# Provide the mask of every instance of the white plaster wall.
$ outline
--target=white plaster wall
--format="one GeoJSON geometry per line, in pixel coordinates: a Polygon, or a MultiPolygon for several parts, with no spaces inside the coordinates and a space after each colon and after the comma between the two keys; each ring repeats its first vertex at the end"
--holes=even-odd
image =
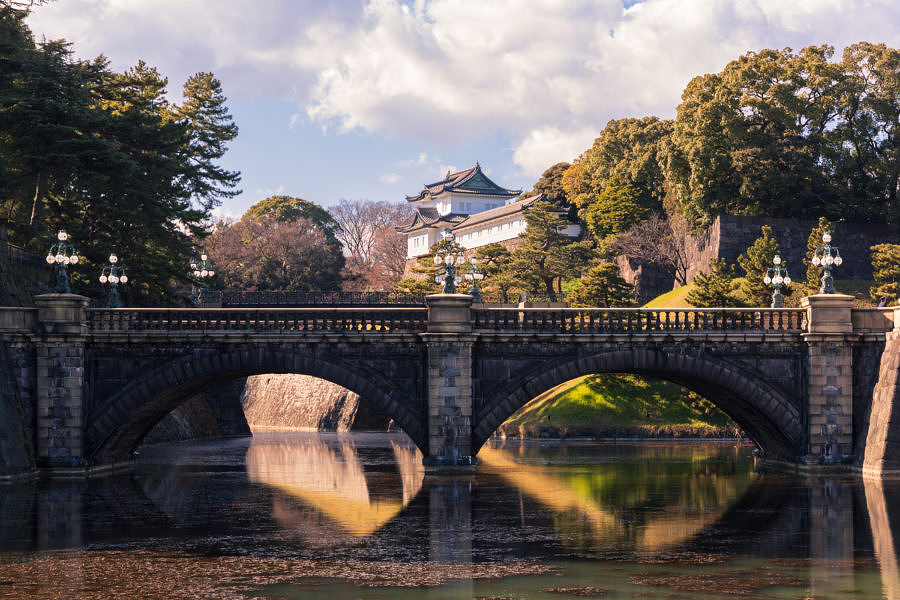
{"type": "Polygon", "coordinates": [[[489,244],[514,239],[524,232],[526,227],[524,219],[519,215],[517,215],[503,221],[486,224],[482,227],[478,228],[474,228],[457,234],[457,242],[465,248],[470,249],[475,248],[489,244]]]}

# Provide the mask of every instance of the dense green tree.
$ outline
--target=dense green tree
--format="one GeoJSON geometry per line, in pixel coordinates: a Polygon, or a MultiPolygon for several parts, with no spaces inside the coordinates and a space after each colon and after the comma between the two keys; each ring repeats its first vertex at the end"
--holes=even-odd
{"type": "Polygon", "coordinates": [[[879,244],[871,247],[874,285],[870,289],[871,298],[878,299],[883,296],[892,302],[896,302],[900,293],[900,244],[879,244]]]}
{"type": "Polygon", "coordinates": [[[503,245],[499,243],[493,243],[475,249],[475,257],[478,261],[479,267],[485,276],[481,287],[483,294],[497,294],[503,302],[509,302],[511,293],[518,288],[518,281],[509,268],[512,257],[511,252],[503,245]]]}
{"type": "Polygon", "coordinates": [[[540,295],[545,295],[555,301],[562,292],[563,282],[577,276],[594,255],[589,241],[572,241],[564,231],[569,223],[550,202],[537,201],[523,214],[527,226],[525,232],[520,236],[523,240],[522,245],[513,251],[509,266],[510,271],[526,291],[540,295]]]}
{"type": "Polygon", "coordinates": [[[574,306],[583,307],[626,307],[634,304],[634,286],[621,277],[618,265],[610,262],[605,262],[591,267],[584,276],[582,276],[576,288],[567,296],[567,300],[574,306]]]}
{"type": "Polygon", "coordinates": [[[795,53],[790,49],[753,51],[728,64],[722,72],[694,78],[685,89],[663,164],[667,182],[685,214],[694,221],[703,225],[722,213],[807,218],[823,215],[832,219],[853,215],[853,220],[898,223],[900,175],[896,126],[900,105],[900,52],[885,46],[863,42],[847,47],[840,61],[834,61],[831,46],[809,46],[795,53]]]}
{"type": "MultiPolygon", "coordinates": [[[[589,214],[593,214],[591,222],[601,224],[601,214],[614,208],[620,215],[612,220],[617,223],[626,223],[614,232],[622,231],[651,211],[661,211],[666,190],[664,177],[660,165],[660,154],[672,130],[672,123],[651,116],[639,119],[610,120],[590,149],[577,158],[563,176],[562,185],[570,201],[579,208],[580,215],[587,221],[589,214]],[[618,200],[627,200],[631,213],[615,205],[618,200]]],[[[607,226],[592,232],[599,237],[608,234],[612,228],[607,226]]]]}
{"type": "Polygon", "coordinates": [[[269,197],[251,206],[245,214],[249,217],[271,216],[278,221],[295,221],[299,219],[309,219],[326,237],[329,244],[340,246],[339,236],[341,231],[340,226],[333,216],[325,209],[317,204],[303,199],[284,195],[278,195],[269,197]]]}
{"type": "Polygon", "coordinates": [[[707,271],[699,273],[693,280],[694,287],[687,296],[686,300],[690,305],[701,308],[722,307],[738,307],[746,305],[741,300],[733,295],[737,285],[734,265],[728,265],[724,259],[718,258],[712,258],[709,262],[707,271]]]}
{"type": "Polygon", "coordinates": [[[543,194],[545,200],[555,205],[562,207],[568,207],[572,206],[567,194],[563,185],[563,177],[566,171],[571,165],[566,162],[561,162],[553,165],[544,171],[541,177],[534,185],[532,190],[528,193],[523,195],[523,197],[531,197],[539,194],[543,194]]]}
{"type": "Polygon", "coordinates": [[[620,173],[615,173],[608,179],[604,188],[598,195],[596,200],[582,209],[581,214],[590,231],[599,239],[612,235],[622,233],[632,226],[643,221],[649,216],[651,209],[641,203],[640,192],[636,186],[630,183],[620,173]]]}
{"type": "Polygon", "coordinates": [[[689,83],[682,96],[666,161],[666,173],[688,218],[705,224],[718,214],[763,214],[782,217],[807,217],[811,210],[833,211],[838,201],[836,190],[829,186],[827,174],[820,165],[827,148],[827,134],[837,116],[842,77],[840,66],[828,61],[834,51],[828,46],[804,48],[798,55],[788,49],[751,52],[728,64],[723,72],[696,77],[689,83]]]}
{"type": "Polygon", "coordinates": [[[812,263],[812,259],[817,249],[823,246],[823,236],[826,232],[833,235],[834,232],[832,224],[824,217],[819,217],[817,226],[812,229],[807,241],[807,248],[803,262],[806,268],[806,279],[805,286],[808,292],[813,294],[818,292],[820,285],[820,279],[822,272],[820,268],[812,263]]]}
{"type": "Polygon", "coordinates": [[[228,118],[221,95],[204,104],[215,109],[216,118],[187,118],[188,113],[203,113],[202,85],[191,85],[185,102],[193,107],[183,110],[167,100],[165,77],[143,62],[122,73],[113,72],[103,56],[91,61],[74,61],[68,44],[61,40],[36,44],[20,13],[6,6],[0,7],[0,130],[0,186],[4,223],[13,241],[44,252],[60,229],[68,230],[83,260],[72,273],[77,290],[94,296],[102,294],[95,274],[114,250],[129,270],[131,297],[141,303],[172,302],[175,285],[188,281],[186,265],[192,246],[204,236],[210,207],[237,181],[237,174],[217,169],[214,164],[234,130],[219,127],[228,118]]]}
{"type": "Polygon", "coordinates": [[[241,192],[235,188],[240,180],[240,173],[223,169],[214,162],[223,157],[227,149],[226,144],[237,137],[238,130],[225,104],[226,100],[219,81],[212,73],[202,72],[189,77],[183,88],[183,103],[172,110],[174,117],[186,124],[190,137],[189,144],[184,148],[191,169],[184,176],[184,184],[193,199],[206,209],[218,206],[223,198],[233,197],[241,192]]]}
{"type": "MultiPolygon", "coordinates": [[[[762,234],[746,251],[738,257],[738,263],[746,274],[741,289],[750,306],[763,307],[770,304],[773,288],[769,285],[765,284],[764,279],[769,268],[773,266],[774,256],[779,253],[777,240],[772,236],[772,227],[765,225],[761,228],[762,234]]],[[[781,286],[784,295],[791,294],[789,286],[781,286]]]]}

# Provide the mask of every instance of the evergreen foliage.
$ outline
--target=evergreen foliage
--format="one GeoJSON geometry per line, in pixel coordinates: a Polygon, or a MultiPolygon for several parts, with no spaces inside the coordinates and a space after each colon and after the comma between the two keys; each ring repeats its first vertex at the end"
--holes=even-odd
{"type": "MultiPolygon", "coordinates": [[[[750,306],[759,307],[764,307],[770,304],[773,289],[763,281],[769,268],[773,266],[773,258],[779,252],[777,240],[772,236],[772,227],[765,225],[761,227],[762,234],[746,251],[738,257],[738,262],[745,273],[745,278],[741,290],[750,306]]],[[[785,296],[791,293],[790,287],[785,285],[782,289],[785,296]]]]}
{"type": "Polygon", "coordinates": [[[121,73],[112,71],[104,56],[90,61],[74,61],[70,45],[63,41],[36,42],[24,22],[25,13],[4,4],[0,7],[0,200],[3,211],[1,225],[7,229],[11,241],[42,253],[51,245],[59,228],[67,230],[83,261],[71,272],[75,290],[96,297],[103,295],[96,277],[111,252],[116,252],[131,276],[127,291],[132,302],[140,304],[172,303],[177,284],[189,282],[187,264],[194,245],[205,236],[211,208],[233,193],[240,174],[221,169],[214,164],[237,133],[224,104],[225,100],[218,82],[209,74],[200,74],[188,80],[182,105],[171,104],[166,93],[167,79],[143,61],[121,73]]]}
{"type": "Polygon", "coordinates": [[[812,263],[812,259],[815,253],[816,249],[822,247],[824,243],[822,237],[826,232],[833,235],[834,232],[832,224],[824,217],[820,216],[818,220],[817,226],[812,229],[807,242],[807,248],[803,262],[806,267],[806,282],[805,286],[808,292],[812,294],[818,293],[820,286],[820,280],[822,273],[822,269],[812,263]]]}
{"type": "Polygon", "coordinates": [[[584,307],[625,307],[634,305],[634,286],[621,277],[618,265],[608,262],[592,266],[581,279],[576,288],[568,295],[567,299],[573,306],[584,307]]]}
{"type": "Polygon", "coordinates": [[[510,270],[525,291],[546,296],[555,301],[562,292],[563,281],[577,276],[593,257],[590,241],[572,241],[565,232],[568,222],[549,202],[537,201],[523,214],[527,225],[526,231],[520,235],[524,243],[513,252],[509,265],[510,270]]]}
{"type": "Polygon", "coordinates": [[[506,247],[499,243],[492,243],[476,249],[475,255],[480,269],[485,277],[480,286],[483,294],[495,294],[500,297],[502,303],[510,301],[510,294],[518,288],[518,282],[515,276],[510,272],[509,267],[512,255],[506,247]]]}
{"type": "Polygon", "coordinates": [[[732,294],[737,288],[736,278],[734,265],[728,265],[724,259],[718,258],[712,258],[709,262],[707,271],[699,273],[693,280],[695,286],[685,298],[690,305],[700,308],[719,307],[737,307],[744,306],[744,302],[732,294]]]}
{"type": "Polygon", "coordinates": [[[592,148],[583,153],[564,174],[562,185],[570,201],[578,207],[580,216],[586,221],[593,234],[598,238],[625,230],[630,225],[639,221],[653,211],[661,212],[665,195],[664,176],[661,166],[662,150],[672,128],[672,121],[662,121],[653,116],[640,119],[624,119],[610,121],[595,141],[592,148]],[[603,215],[611,211],[616,215],[607,219],[603,215]],[[625,202],[619,207],[616,202],[625,202]]]}
{"type": "Polygon", "coordinates": [[[896,302],[900,293],[900,244],[879,244],[871,247],[872,255],[873,277],[876,283],[870,289],[870,296],[875,299],[885,296],[889,301],[896,302]]]}

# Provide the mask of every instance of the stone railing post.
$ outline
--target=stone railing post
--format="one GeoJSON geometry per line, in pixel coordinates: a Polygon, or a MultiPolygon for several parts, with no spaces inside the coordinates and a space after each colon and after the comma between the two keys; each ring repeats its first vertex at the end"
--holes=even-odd
{"type": "Polygon", "coordinates": [[[853,343],[859,335],[854,333],[851,314],[853,296],[839,294],[821,294],[802,298],[801,306],[807,310],[808,329],[804,337],[808,347],[807,392],[807,414],[809,448],[804,460],[807,464],[831,464],[852,462],[853,455],[853,343]]]}
{"type": "Polygon", "coordinates": [[[437,294],[425,297],[428,308],[428,324],[427,333],[421,334],[427,345],[428,356],[426,380],[428,443],[428,452],[423,461],[426,467],[457,467],[471,465],[475,462],[472,449],[472,416],[473,412],[472,375],[472,353],[475,337],[472,333],[471,314],[472,296],[461,294],[437,294]]]}
{"type": "Polygon", "coordinates": [[[89,298],[74,294],[45,294],[34,297],[38,311],[38,333],[36,337],[37,430],[36,435],[37,462],[39,467],[55,469],[83,468],[85,464],[83,442],[84,423],[83,390],[85,347],[87,332],[86,308],[89,304],[89,298]]]}

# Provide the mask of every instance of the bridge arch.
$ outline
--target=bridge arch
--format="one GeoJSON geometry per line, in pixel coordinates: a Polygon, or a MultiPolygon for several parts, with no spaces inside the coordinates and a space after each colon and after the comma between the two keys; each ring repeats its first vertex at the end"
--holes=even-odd
{"type": "Polygon", "coordinates": [[[417,410],[418,401],[374,369],[358,364],[334,363],[315,357],[283,350],[262,348],[250,351],[192,353],[156,367],[131,381],[120,390],[105,399],[101,399],[96,411],[90,417],[86,433],[86,454],[93,464],[113,463],[128,460],[143,438],[165,415],[193,395],[227,379],[270,373],[311,375],[342,386],[358,394],[387,416],[393,419],[423,452],[427,450],[427,438],[421,410],[417,410]]]}
{"type": "Polygon", "coordinates": [[[795,459],[802,455],[806,440],[801,412],[781,391],[767,382],[764,374],[755,372],[727,360],[700,353],[695,355],[658,349],[633,349],[602,352],[559,363],[555,362],[535,369],[484,397],[482,405],[476,408],[473,433],[473,447],[476,452],[502,423],[523,406],[541,394],[564,382],[590,374],[621,372],[652,376],[679,384],[703,395],[734,420],[768,457],[795,459]]]}

